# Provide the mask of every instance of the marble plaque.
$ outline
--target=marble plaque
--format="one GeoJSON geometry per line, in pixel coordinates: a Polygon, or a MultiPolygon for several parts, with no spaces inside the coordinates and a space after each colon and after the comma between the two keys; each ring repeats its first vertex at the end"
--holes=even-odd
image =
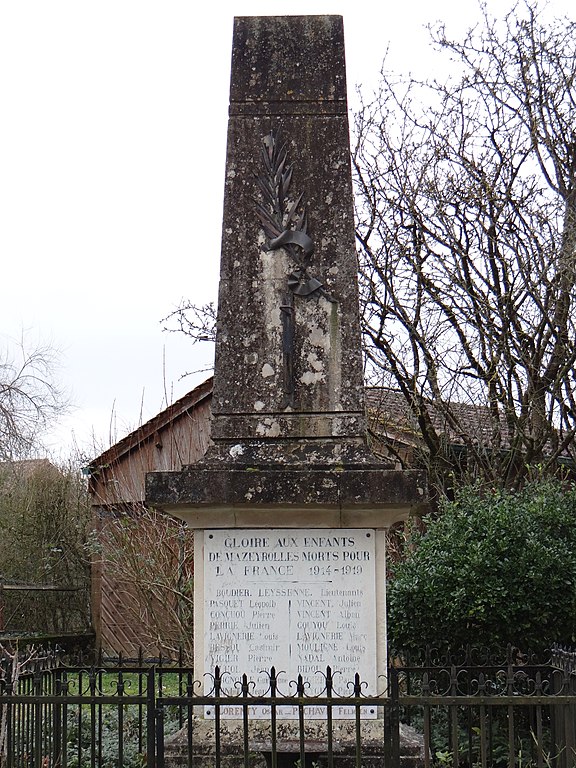
{"type": "Polygon", "coordinates": [[[295,693],[289,683],[302,673],[309,694],[320,694],[324,688],[326,667],[330,666],[334,674],[335,695],[351,695],[354,675],[359,672],[365,695],[376,694],[376,648],[375,531],[366,529],[265,529],[251,530],[234,529],[204,531],[204,670],[211,673],[218,664],[230,688],[244,673],[256,684],[253,694],[264,695],[269,688],[269,670],[274,665],[279,679],[279,693],[295,693]]]}

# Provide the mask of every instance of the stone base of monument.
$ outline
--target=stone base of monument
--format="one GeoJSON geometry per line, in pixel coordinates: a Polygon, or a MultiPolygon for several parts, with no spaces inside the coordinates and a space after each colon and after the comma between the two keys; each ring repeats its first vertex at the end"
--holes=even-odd
{"type": "MultiPolygon", "coordinates": [[[[324,768],[328,763],[328,745],[326,722],[322,720],[306,721],[304,734],[305,752],[305,767],[300,764],[300,735],[298,721],[277,721],[276,734],[276,768],[324,768]]],[[[214,720],[194,719],[192,737],[192,761],[189,760],[189,738],[188,725],[166,739],[164,747],[165,767],[172,768],[191,765],[195,768],[212,768],[216,765],[215,724],[214,720]]],[[[220,724],[220,768],[243,768],[245,764],[244,743],[244,732],[242,722],[235,720],[223,720],[220,724]]],[[[387,764],[383,720],[362,720],[360,736],[363,768],[382,768],[387,764]]],[[[332,726],[332,751],[334,768],[355,768],[357,735],[354,720],[334,720],[332,726]]],[[[272,751],[271,728],[269,721],[251,721],[249,725],[248,742],[248,762],[251,768],[272,768],[272,751]]],[[[426,763],[423,736],[411,726],[400,724],[400,768],[421,768],[426,763]]]]}

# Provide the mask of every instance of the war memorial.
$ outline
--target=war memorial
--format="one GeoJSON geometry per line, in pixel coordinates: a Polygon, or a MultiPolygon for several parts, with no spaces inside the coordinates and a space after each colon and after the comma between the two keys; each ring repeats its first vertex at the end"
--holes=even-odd
{"type": "MultiPolygon", "coordinates": [[[[169,427],[195,447],[177,470],[172,461],[143,465],[167,469],[146,474],[146,500],[179,535],[175,553],[159,535],[138,541],[136,567],[146,568],[152,547],[167,554],[169,574],[185,564],[183,537],[194,542],[193,616],[189,628],[194,664],[182,652],[166,659],[163,649],[151,656],[118,655],[70,659],[59,649],[0,650],[0,764],[17,768],[124,766],[130,768],[423,768],[450,765],[463,768],[514,766],[576,768],[576,652],[556,645],[544,659],[510,642],[506,649],[434,645],[388,651],[386,619],[386,550],[388,528],[420,511],[428,494],[422,472],[396,470],[371,452],[366,430],[346,98],[343,25],[338,16],[236,18],[234,27],[215,376],[185,401],[137,430],[115,451],[117,477],[136,477],[139,500],[143,470],[131,475],[135,457],[163,450],[160,428],[169,427]],[[203,428],[211,411],[211,442],[203,428]]],[[[112,493],[98,497],[98,520],[118,521],[127,538],[136,537],[146,518],[112,493]]],[[[117,482],[105,453],[95,468],[101,488],[117,482]]],[[[435,562],[420,565],[416,576],[430,588],[435,562]]],[[[410,622],[422,617],[423,606],[403,596],[410,622]]],[[[496,572],[506,601],[510,587],[490,558],[485,573],[496,572]]],[[[474,528],[473,550],[484,555],[487,540],[474,528]]],[[[121,611],[131,592],[110,589],[121,611]]],[[[147,600],[133,623],[143,620],[154,601],[147,600]]]]}
{"type": "MultiPolygon", "coordinates": [[[[346,90],[343,23],[339,16],[237,17],[234,25],[212,421],[212,444],[202,461],[175,471],[147,475],[147,502],[186,521],[195,531],[194,647],[196,679],[221,669],[223,684],[232,688],[245,673],[252,686],[251,694],[267,693],[272,666],[277,671],[279,688],[302,675],[311,693],[323,691],[327,666],[343,691],[359,673],[366,694],[376,695],[384,689],[387,664],[385,607],[386,529],[409,516],[425,499],[423,473],[395,470],[370,453],[366,432],[346,90]]],[[[298,715],[294,706],[277,712],[287,723],[298,715]]],[[[344,708],[332,716],[345,722],[352,715],[344,708]]],[[[242,715],[232,707],[221,715],[234,720],[242,715]]],[[[375,708],[365,708],[365,720],[378,718],[375,708]]],[[[291,751],[289,734],[278,750],[291,751]]],[[[254,706],[251,717],[267,716],[254,706]]]]}

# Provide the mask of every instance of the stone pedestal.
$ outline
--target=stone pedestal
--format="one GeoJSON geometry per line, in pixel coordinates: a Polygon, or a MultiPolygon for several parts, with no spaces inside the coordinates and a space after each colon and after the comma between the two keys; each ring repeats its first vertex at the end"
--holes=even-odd
{"type": "MultiPolygon", "coordinates": [[[[362,768],[382,768],[388,765],[383,720],[379,719],[362,725],[362,768]]],[[[334,726],[332,737],[333,768],[356,768],[356,735],[353,721],[337,721],[334,726]]],[[[277,768],[300,768],[299,734],[294,722],[281,722],[278,729],[276,747],[277,768]]],[[[244,765],[243,731],[238,721],[228,721],[222,724],[220,735],[222,741],[221,760],[222,768],[236,768],[244,765]]],[[[306,768],[327,768],[328,741],[325,723],[317,720],[306,729],[305,737],[306,749],[305,762],[306,768]]],[[[193,768],[215,768],[215,735],[213,722],[202,721],[195,724],[193,768]]],[[[248,743],[250,768],[271,768],[271,737],[269,724],[259,723],[251,725],[248,743]]],[[[425,763],[425,753],[422,736],[412,727],[400,724],[400,742],[401,768],[421,768],[425,763]]],[[[165,747],[166,766],[172,768],[188,765],[188,730],[184,728],[168,740],[165,747]]]]}

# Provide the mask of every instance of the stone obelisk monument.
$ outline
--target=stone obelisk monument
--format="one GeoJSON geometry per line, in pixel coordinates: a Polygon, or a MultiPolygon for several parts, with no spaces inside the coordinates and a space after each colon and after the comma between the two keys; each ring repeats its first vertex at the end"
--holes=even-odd
{"type": "Polygon", "coordinates": [[[367,448],[364,406],[342,20],[339,16],[236,17],[234,28],[212,426],[213,445],[203,460],[178,472],[153,473],[147,476],[147,502],[183,519],[195,529],[195,672],[198,679],[218,665],[235,679],[245,672],[265,692],[267,679],[262,673],[273,665],[290,681],[300,673],[310,681],[329,664],[345,685],[357,671],[374,694],[386,669],[385,614],[385,529],[423,501],[423,478],[419,472],[395,471],[376,459],[367,448]]]}

